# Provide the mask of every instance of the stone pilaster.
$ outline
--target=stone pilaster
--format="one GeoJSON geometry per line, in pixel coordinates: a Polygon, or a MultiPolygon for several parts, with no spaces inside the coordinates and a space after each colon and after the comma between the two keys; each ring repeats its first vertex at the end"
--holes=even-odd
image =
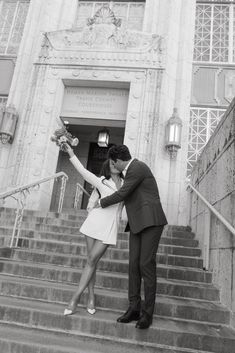
{"type": "Polygon", "coordinates": [[[158,133],[159,111],[159,101],[161,84],[162,74],[162,70],[156,70],[148,69],[146,72],[146,80],[143,95],[142,105],[141,112],[141,116],[137,138],[136,154],[140,159],[144,161],[152,168],[155,160],[156,150],[157,137],[158,133]]]}
{"type": "Polygon", "coordinates": [[[188,219],[187,208],[186,175],[188,139],[188,129],[190,116],[189,112],[190,104],[191,78],[194,28],[192,25],[195,19],[195,1],[189,2],[184,0],[180,1],[170,0],[165,5],[160,0],[158,10],[157,27],[163,37],[168,39],[165,41],[166,61],[165,69],[163,76],[161,91],[159,115],[159,131],[157,139],[155,166],[155,173],[158,181],[164,207],[167,213],[169,224],[187,224],[188,219]],[[178,108],[179,115],[183,122],[182,140],[181,147],[175,161],[171,161],[167,153],[164,148],[165,142],[165,128],[168,120],[172,115],[174,107],[178,108]],[[166,10],[168,10],[167,16],[168,20],[166,22],[166,10]]]}

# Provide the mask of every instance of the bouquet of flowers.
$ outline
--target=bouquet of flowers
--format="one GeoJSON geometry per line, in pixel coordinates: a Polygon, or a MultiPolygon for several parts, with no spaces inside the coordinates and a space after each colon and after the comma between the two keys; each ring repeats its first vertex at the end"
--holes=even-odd
{"type": "Polygon", "coordinates": [[[68,144],[72,146],[77,146],[79,142],[78,138],[75,137],[71,135],[72,134],[68,132],[65,126],[63,126],[60,128],[55,130],[54,134],[51,137],[51,141],[55,142],[57,146],[59,146],[61,150],[66,152],[66,144],[68,144]]]}

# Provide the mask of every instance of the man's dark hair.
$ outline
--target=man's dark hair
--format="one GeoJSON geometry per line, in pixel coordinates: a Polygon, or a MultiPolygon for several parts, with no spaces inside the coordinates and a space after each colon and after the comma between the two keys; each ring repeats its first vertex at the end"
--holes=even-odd
{"type": "Polygon", "coordinates": [[[114,144],[108,151],[108,158],[109,158],[115,162],[119,159],[123,161],[127,161],[131,159],[132,158],[128,148],[126,145],[119,145],[115,146],[114,144]]]}

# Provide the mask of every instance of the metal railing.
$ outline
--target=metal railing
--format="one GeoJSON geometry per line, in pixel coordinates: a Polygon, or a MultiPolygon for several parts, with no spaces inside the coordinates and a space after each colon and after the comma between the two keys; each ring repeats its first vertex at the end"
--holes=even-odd
{"type": "Polygon", "coordinates": [[[77,209],[78,208],[78,204],[80,200],[80,198],[82,194],[83,193],[87,195],[89,198],[90,196],[90,195],[87,191],[80,183],[76,183],[75,199],[74,200],[74,209],[77,209]]]}
{"type": "Polygon", "coordinates": [[[204,241],[203,249],[204,247],[203,258],[203,266],[207,271],[209,267],[209,254],[210,234],[211,214],[212,212],[235,237],[235,228],[217,211],[202,195],[194,186],[189,183],[188,186],[201,200],[205,205],[206,205],[207,209],[205,212],[204,236],[204,241]]]}
{"type": "Polygon", "coordinates": [[[63,205],[66,184],[68,177],[64,172],[60,172],[53,175],[25,185],[0,194],[0,200],[4,200],[9,197],[11,197],[17,201],[17,207],[15,220],[11,239],[10,246],[11,247],[15,245],[17,246],[22,224],[23,215],[26,204],[27,197],[34,188],[40,188],[40,185],[51,180],[55,180],[61,178],[61,182],[60,195],[58,207],[58,213],[60,213],[62,209],[63,205]]]}

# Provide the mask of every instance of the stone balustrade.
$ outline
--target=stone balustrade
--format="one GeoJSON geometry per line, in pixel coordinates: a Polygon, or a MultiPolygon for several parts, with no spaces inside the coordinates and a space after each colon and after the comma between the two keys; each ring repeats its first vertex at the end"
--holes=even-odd
{"type": "MultiPolygon", "coordinates": [[[[235,228],[235,98],[233,100],[206,146],[192,172],[191,183],[222,216],[235,228]]],[[[206,228],[208,228],[208,221],[210,221],[209,242],[209,270],[213,270],[213,282],[221,289],[221,302],[230,308],[233,313],[233,320],[232,325],[235,326],[235,237],[212,213],[208,219],[208,213],[205,206],[195,193],[190,192],[190,224],[198,239],[202,250],[204,243],[204,233],[206,228]]]]}

